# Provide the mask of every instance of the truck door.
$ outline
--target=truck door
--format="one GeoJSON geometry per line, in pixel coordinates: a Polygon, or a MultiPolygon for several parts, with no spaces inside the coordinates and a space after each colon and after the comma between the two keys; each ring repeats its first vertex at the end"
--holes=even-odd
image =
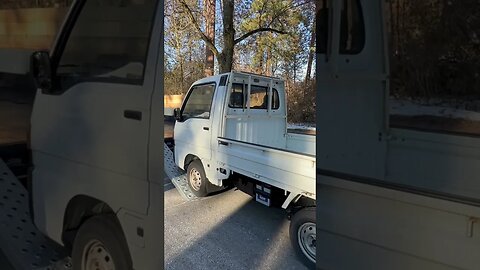
{"type": "Polygon", "coordinates": [[[380,24],[383,4],[378,1],[351,0],[323,1],[317,15],[317,84],[317,121],[318,125],[317,140],[317,174],[352,179],[372,178],[380,180],[384,178],[385,170],[386,142],[386,129],[387,125],[385,105],[388,96],[387,79],[386,47],[384,43],[384,26],[380,24]]]}
{"type": "Polygon", "coordinates": [[[50,56],[53,75],[51,87],[38,89],[31,118],[31,140],[34,165],[32,189],[36,215],[36,225],[54,239],[59,241],[65,208],[70,199],[79,194],[102,199],[113,209],[121,208],[143,213],[147,212],[148,202],[147,159],[150,101],[153,88],[155,60],[158,43],[149,46],[154,17],[156,1],[137,1],[105,2],[90,0],[76,1],[69,14],[50,56]],[[142,14],[141,19],[131,14],[142,14]],[[118,196],[128,191],[129,196],[118,196]]]}
{"type": "Polygon", "coordinates": [[[175,144],[175,152],[187,152],[196,155],[201,159],[207,160],[211,160],[211,144],[212,114],[213,110],[212,105],[216,86],[216,82],[212,81],[193,85],[187,94],[180,111],[181,116],[181,120],[177,120],[174,130],[175,144]]]}

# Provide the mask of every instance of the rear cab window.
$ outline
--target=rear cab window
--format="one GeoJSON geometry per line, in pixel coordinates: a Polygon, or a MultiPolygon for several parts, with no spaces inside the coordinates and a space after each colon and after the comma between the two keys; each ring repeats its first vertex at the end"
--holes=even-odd
{"type": "MultiPolygon", "coordinates": [[[[229,108],[237,108],[246,109],[249,101],[250,103],[250,109],[259,109],[268,110],[268,97],[269,99],[268,91],[269,91],[268,87],[256,85],[251,85],[250,94],[248,98],[248,85],[245,84],[233,83],[230,93],[229,108]]],[[[272,88],[272,95],[271,110],[277,110],[280,108],[279,95],[277,89],[272,88]]]]}
{"type": "MultiPolygon", "coordinates": [[[[361,53],[361,52],[365,46],[366,35],[365,37],[365,24],[360,0],[343,0],[341,13],[340,34],[339,54],[344,55],[353,55],[361,53]]],[[[328,54],[331,41],[330,27],[332,23],[332,16],[331,12],[332,0],[320,0],[318,4],[317,2],[318,8],[316,15],[316,52],[320,54],[328,54]]]]}

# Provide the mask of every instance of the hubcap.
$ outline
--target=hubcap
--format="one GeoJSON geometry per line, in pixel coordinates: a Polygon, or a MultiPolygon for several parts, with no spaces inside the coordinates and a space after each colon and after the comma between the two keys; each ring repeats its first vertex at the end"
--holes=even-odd
{"type": "Polygon", "coordinates": [[[101,242],[97,240],[91,240],[85,247],[83,251],[82,260],[82,270],[114,270],[115,266],[112,258],[109,252],[105,248],[101,242]]]}
{"type": "Polygon", "coordinates": [[[298,243],[302,251],[306,256],[308,259],[315,263],[316,259],[315,257],[316,255],[316,227],[315,223],[307,222],[300,226],[297,233],[298,239],[298,243]]]}
{"type": "Polygon", "coordinates": [[[192,168],[189,175],[189,181],[191,186],[195,191],[199,191],[202,183],[202,180],[200,172],[195,168],[192,168]]]}

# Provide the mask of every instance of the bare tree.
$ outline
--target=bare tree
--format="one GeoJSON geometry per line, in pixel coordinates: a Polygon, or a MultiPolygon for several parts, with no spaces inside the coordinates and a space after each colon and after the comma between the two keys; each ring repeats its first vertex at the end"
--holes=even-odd
{"type": "MultiPolygon", "coordinates": [[[[215,13],[216,5],[216,0],[204,0],[204,6],[205,28],[205,36],[209,39],[211,43],[215,44],[215,19],[216,11],[215,13]]],[[[214,73],[214,54],[212,50],[207,46],[205,48],[205,76],[212,76],[214,73]]]]}
{"type": "Polygon", "coordinates": [[[255,29],[247,32],[236,38],[235,39],[234,16],[234,0],[223,0],[222,14],[223,24],[223,42],[222,51],[219,51],[214,43],[201,28],[191,7],[184,0],[180,0],[180,2],[186,10],[187,14],[195,28],[197,32],[205,43],[208,48],[212,51],[218,62],[220,74],[221,73],[232,71],[234,51],[236,45],[253,35],[263,32],[272,32],[280,34],[287,34],[287,31],[277,29],[272,27],[272,24],[282,15],[277,13],[277,16],[273,16],[271,20],[262,25],[260,25],[255,29]]]}

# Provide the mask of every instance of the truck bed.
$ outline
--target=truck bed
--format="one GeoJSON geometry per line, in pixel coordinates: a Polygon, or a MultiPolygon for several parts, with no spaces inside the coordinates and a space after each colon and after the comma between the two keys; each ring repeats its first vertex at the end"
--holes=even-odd
{"type": "Polygon", "coordinates": [[[314,156],[316,152],[316,137],[305,133],[301,133],[289,132],[287,134],[286,146],[285,150],[290,151],[301,153],[308,155],[312,155],[314,156]]]}
{"type": "Polygon", "coordinates": [[[300,137],[305,135],[298,135],[291,135],[295,146],[288,149],[281,149],[250,143],[224,138],[218,138],[219,144],[219,155],[227,168],[235,172],[248,176],[252,178],[288,191],[297,193],[315,199],[315,171],[316,165],[315,148],[301,152],[294,150],[307,149],[306,145],[315,145],[314,137],[310,140],[308,144],[301,144],[302,139],[308,142],[306,138],[300,137]]]}
{"type": "Polygon", "coordinates": [[[391,130],[391,138],[389,142],[389,149],[387,159],[387,173],[386,182],[407,187],[414,190],[427,193],[435,197],[441,197],[470,204],[480,205],[480,185],[477,180],[480,173],[480,138],[471,136],[461,136],[455,135],[395,128],[391,130]]]}
{"type": "Polygon", "coordinates": [[[390,118],[390,126],[394,128],[408,129],[415,130],[431,132],[451,134],[471,136],[480,136],[480,122],[466,119],[459,119],[425,115],[413,116],[391,115],[390,118]]]}

